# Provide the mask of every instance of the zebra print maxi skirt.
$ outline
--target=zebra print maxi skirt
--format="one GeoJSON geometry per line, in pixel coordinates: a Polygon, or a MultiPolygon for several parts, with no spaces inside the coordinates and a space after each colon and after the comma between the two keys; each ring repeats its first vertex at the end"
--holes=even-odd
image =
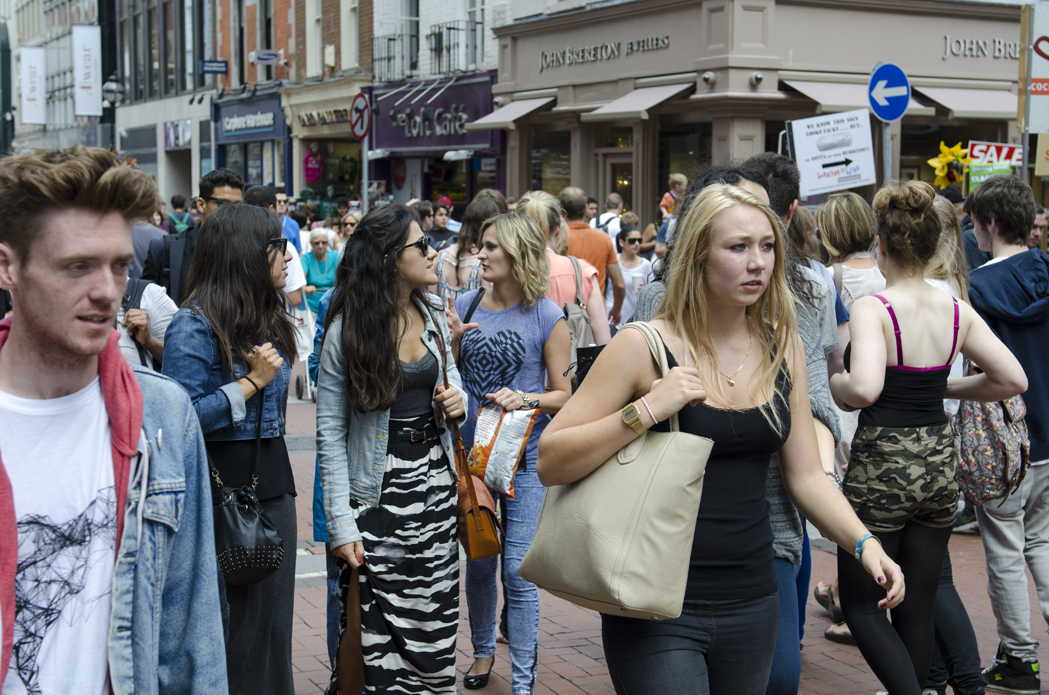
{"type": "MultiPolygon", "coordinates": [[[[361,617],[366,693],[456,693],[455,649],[459,614],[459,567],[456,520],[457,508],[457,483],[438,439],[412,444],[390,436],[379,508],[371,508],[352,500],[366,553],[360,576],[361,617]]],[[[409,421],[390,419],[389,433],[405,428],[421,430],[437,427],[432,417],[409,421]]],[[[343,596],[350,576],[350,566],[339,559],[343,596]]]]}

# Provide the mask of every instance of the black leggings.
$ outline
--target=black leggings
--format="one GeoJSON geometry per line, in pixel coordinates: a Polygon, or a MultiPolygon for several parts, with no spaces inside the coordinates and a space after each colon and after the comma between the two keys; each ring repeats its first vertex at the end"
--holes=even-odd
{"type": "Polygon", "coordinates": [[[840,602],[848,625],[864,658],[890,695],[920,695],[930,663],[933,640],[933,607],[945,551],[950,538],[951,527],[933,528],[909,521],[902,531],[877,533],[887,555],[899,564],[905,576],[906,590],[904,602],[891,611],[892,623],[888,620],[885,610],[877,608],[878,602],[886,597],[885,589],[877,584],[850,552],[838,548],[838,570],[840,602]],[[911,669],[900,666],[908,663],[913,664],[911,669]]]}

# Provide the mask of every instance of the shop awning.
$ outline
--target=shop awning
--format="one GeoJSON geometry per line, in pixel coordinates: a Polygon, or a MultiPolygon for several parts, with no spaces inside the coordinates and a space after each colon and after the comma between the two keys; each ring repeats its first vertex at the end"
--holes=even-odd
{"type": "MultiPolygon", "coordinates": [[[[867,85],[862,83],[817,82],[793,80],[784,80],[784,83],[820,104],[819,113],[833,113],[867,108],[869,104],[867,85]]],[[[935,108],[922,106],[911,97],[906,115],[935,115],[935,108]]]]}
{"type": "Polygon", "coordinates": [[[515,122],[540,110],[550,107],[556,101],[556,97],[545,97],[547,98],[527,99],[513,102],[473,122],[464,124],[467,131],[476,130],[482,130],[505,129],[512,130],[516,128],[515,122]]]}
{"type": "Polygon", "coordinates": [[[921,87],[915,86],[914,89],[948,109],[952,117],[1012,120],[1017,118],[1018,102],[1017,95],[1005,90],[931,87],[921,87]]]}
{"type": "Polygon", "coordinates": [[[647,111],[694,88],[695,83],[689,83],[639,88],[591,112],[582,114],[580,118],[585,122],[624,119],[635,119],[648,120],[648,115],[647,111]]]}

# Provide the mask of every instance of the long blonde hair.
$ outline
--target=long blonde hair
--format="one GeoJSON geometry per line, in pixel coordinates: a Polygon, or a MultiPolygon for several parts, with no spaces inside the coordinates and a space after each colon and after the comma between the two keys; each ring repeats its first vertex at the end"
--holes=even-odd
{"type": "Polygon", "coordinates": [[[568,225],[561,213],[561,207],[558,199],[548,192],[540,190],[526,192],[519,200],[516,209],[516,214],[524,214],[535,220],[548,239],[548,245],[557,255],[564,255],[567,249],[568,239],[568,225]]]}
{"type": "Polygon", "coordinates": [[[833,262],[839,262],[850,253],[873,250],[877,231],[877,223],[871,207],[863,198],[851,192],[833,194],[816,212],[815,217],[818,235],[833,262]]]}
{"type": "Polygon", "coordinates": [[[940,219],[942,230],[936,252],[925,269],[924,276],[928,278],[943,280],[955,286],[960,299],[968,303],[968,295],[969,273],[964,253],[963,238],[956,210],[953,204],[942,196],[937,195],[933,207],[940,219]]]}
{"type": "Polygon", "coordinates": [[[521,287],[523,304],[526,308],[535,305],[544,295],[549,287],[550,264],[546,249],[546,237],[536,221],[527,215],[515,213],[505,213],[489,218],[481,227],[481,240],[489,228],[494,228],[500,245],[506,251],[513,261],[513,275],[521,287]]]}
{"type": "MultiPolygon", "coordinates": [[[[781,433],[783,426],[775,401],[784,398],[778,378],[785,362],[787,351],[797,337],[797,322],[794,299],[788,285],[784,267],[785,233],[780,220],[768,205],[744,189],[732,185],[714,184],[704,189],[693,199],[684,218],[679,220],[675,235],[675,245],[666,292],[656,311],[656,317],[664,319],[679,331],[686,349],[697,365],[701,355],[709,359],[716,373],[720,369],[710,330],[710,318],[707,305],[706,266],[717,220],[726,212],[738,206],[746,206],[759,210],[767,217],[775,236],[775,258],[769,286],[756,303],[745,309],[750,330],[758,335],[763,355],[763,367],[757,387],[750,392],[756,402],[764,402],[762,413],[774,430],[781,433]]],[[[727,399],[718,379],[705,389],[723,401],[727,399]]]]}

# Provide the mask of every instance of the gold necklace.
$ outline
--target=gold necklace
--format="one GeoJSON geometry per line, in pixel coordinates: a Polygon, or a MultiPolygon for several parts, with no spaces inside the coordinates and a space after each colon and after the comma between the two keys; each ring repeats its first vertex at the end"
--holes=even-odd
{"type": "MultiPolygon", "coordinates": [[[[730,376],[725,374],[718,369],[715,369],[720,375],[726,378],[729,386],[734,388],[735,384],[734,379],[739,373],[745,365],[749,357],[752,348],[753,336],[749,335],[748,349],[745,357],[739,368],[730,376]]],[[[707,359],[713,369],[714,367],[713,362],[708,355],[707,359]]]]}

